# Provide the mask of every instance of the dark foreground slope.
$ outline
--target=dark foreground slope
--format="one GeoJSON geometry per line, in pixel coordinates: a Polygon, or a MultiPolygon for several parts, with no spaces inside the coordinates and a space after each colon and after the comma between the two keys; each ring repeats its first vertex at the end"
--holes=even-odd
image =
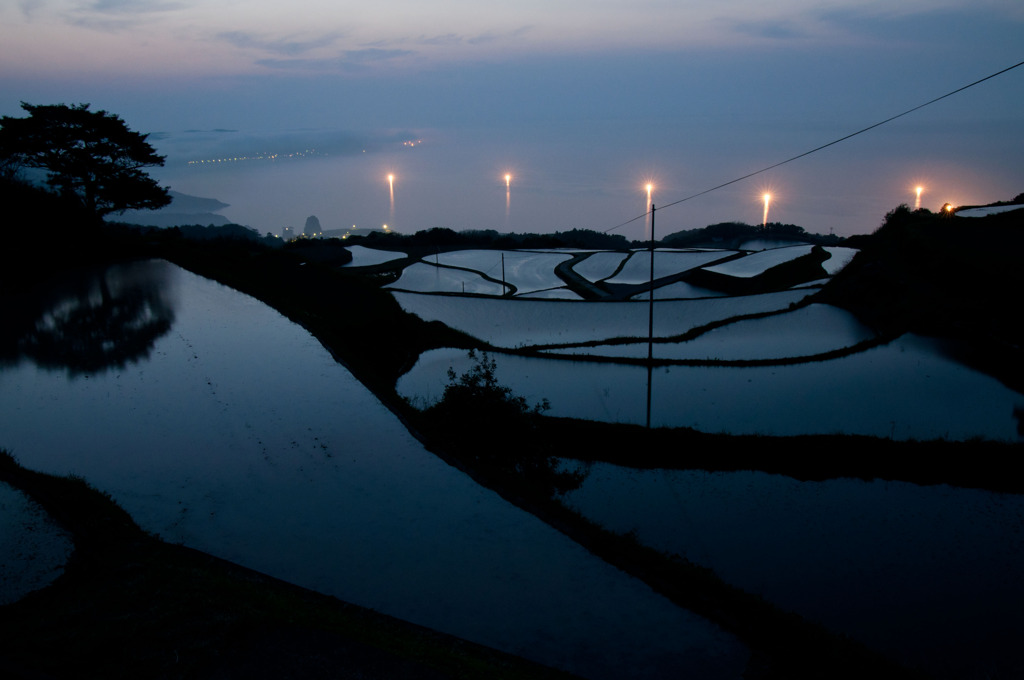
{"type": "Polygon", "coordinates": [[[0,677],[11,679],[82,678],[274,678],[412,678],[430,680],[457,678],[568,678],[573,676],[291,585],[188,548],[164,543],[144,533],[115,503],[80,480],[48,476],[23,469],[0,450],[0,480],[27,491],[72,537],[76,547],[65,573],[52,585],[0,610],[0,677]]]}

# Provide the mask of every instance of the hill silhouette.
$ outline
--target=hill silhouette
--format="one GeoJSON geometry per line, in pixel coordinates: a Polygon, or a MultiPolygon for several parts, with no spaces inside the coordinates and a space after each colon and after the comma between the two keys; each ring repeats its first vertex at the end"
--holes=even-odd
{"type": "Polygon", "coordinates": [[[167,227],[186,225],[203,225],[222,226],[230,223],[229,218],[215,213],[230,205],[216,199],[193,196],[170,190],[171,202],[167,207],[156,210],[127,210],[109,217],[108,221],[146,226],[167,227]]]}
{"type": "Polygon", "coordinates": [[[1024,392],[1024,322],[1019,313],[1017,296],[1024,288],[1024,271],[1018,263],[1024,248],[1024,209],[972,218],[911,209],[903,205],[888,213],[882,226],[871,235],[850,237],[845,244],[860,250],[857,255],[818,295],[816,300],[848,309],[876,331],[892,336],[910,332],[948,339],[957,358],[998,378],[1013,389],[1024,392]]]}

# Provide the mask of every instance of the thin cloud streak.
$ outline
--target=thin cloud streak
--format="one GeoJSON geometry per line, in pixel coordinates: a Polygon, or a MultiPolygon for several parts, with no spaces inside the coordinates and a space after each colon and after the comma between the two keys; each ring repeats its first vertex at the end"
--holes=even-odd
{"type": "Polygon", "coordinates": [[[452,33],[430,36],[422,35],[410,41],[416,44],[436,46],[479,45],[485,45],[518,39],[527,35],[535,29],[535,25],[525,25],[503,31],[489,31],[474,35],[467,35],[452,33]]]}
{"type": "Polygon", "coordinates": [[[162,0],[96,0],[80,4],[64,14],[65,20],[73,26],[108,33],[119,33],[137,29],[141,26],[157,22],[166,15],[178,13],[189,7],[185,3],[162,0]]]}
{"type": "Polygon", "coordinates": [[[169,2],[165,0],[93,0],[95,1],[83,4],[80,11],[91,11],[103,13],[118,13],[137,14],[157,12],[169,12],[181,10],[187,8],[188,4],[181,2],[169,2]]]}
{"type": "Polygon", "coordinates": [[[385,63],[390,63],[417,55],[414,51],[397,49],[366,48],[355,50],[347,50],[338,55],[317,59],[259,59],[256,63],[267,68],[284,71],[327,72],[353,72],[362,71],[373,66],[385,63]]]}
{"type": "Polygon", "coordinates": [[[44,3],[43,0],[21,0],[18,4],[18,6],[26,20],[30,22],[34,19],[39,10],[43,7],[44,3]]]}
{"type": "Polygon", "coordinates": [[[291,38],[281,38],[269,39],[261,35],[239,31],[217,33],[216,38],[241,49],[251,49],[289,56],[296,56],[334,45],[344,36],[340,33],[332,33],[316,38],[305,40],[298,40],[291,38]]]}

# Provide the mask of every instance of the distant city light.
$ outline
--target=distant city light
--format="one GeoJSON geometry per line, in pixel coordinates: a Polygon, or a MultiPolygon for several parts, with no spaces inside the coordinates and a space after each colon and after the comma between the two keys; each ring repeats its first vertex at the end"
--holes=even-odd
{"type": "Polygon", "coordinates": [[[504,178],[506,182],[506,188],[509,189],[510,187],[510,182],[512,177],[510,173],[506,173],[504,177],[504,178]]]}
{"type": "Polygon", "coordinates": [[[275,161],[281,159],[290,159],[327,156],[327,154],[318,151],[314,148],[303,149],[305,150],[288,153],[279,153],[261,152],[248,155],[192,160],[186,161],[189,166],[225,163],[235,163],[259,161],[275,161]]]}
{"type": "Polygon", "coordinates": [[[770,203],[771,199],[771,194],[766,192],[762,196],[764,204],[763,213],[763,227],[766,227],[767,223],[768,216],[770,203]]]}
{"type": "Polygon", "coordinates": [[[916,196],[915,205],[915,209],[919,209],[921,206],[921,198],[924,188],[919,185],[915,189],[916,196]]]}

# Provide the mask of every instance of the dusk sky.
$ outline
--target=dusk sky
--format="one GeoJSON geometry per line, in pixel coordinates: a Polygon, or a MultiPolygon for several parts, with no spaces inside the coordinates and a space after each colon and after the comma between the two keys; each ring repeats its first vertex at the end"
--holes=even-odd
{"type": "MultiPolygon", "coordinates": [[[[325,229],[390,226],[403,233],[434,227],[544,232],[574,228],[608,230],[645,212],[645,182],[654,182],[653,203],[668,204],[830,142],[1024,60],[1024,4],[1016,0],[779,0],[775,2],[689,0],[535,0],[487,4],[462,0],[353,2],[330,0],[10,0],[0,4],[0,114],[23,116],[19,103],[80,103],[120,114],[133,129],[146,133],[168,163],[152,174],[176,191],[225,201],[224,216],[264,232],[302,226],[307,215],[317,215],[325,229]],[[394,173],[393,202],[386,176],[394,173]]],[[[898,203],[914,204],[914,186],[923,185],[922,206],[989,203],[1024,193],[1024,70],[1023,66],[851,140],[713,193],[657,211],[658,236],[721,221],[761,222],[765,190],[773,195],[768,219],[844,235],[872,231],[898,203]]],[[[643,219],[612,231],[642,239],[643,219]]]]}

